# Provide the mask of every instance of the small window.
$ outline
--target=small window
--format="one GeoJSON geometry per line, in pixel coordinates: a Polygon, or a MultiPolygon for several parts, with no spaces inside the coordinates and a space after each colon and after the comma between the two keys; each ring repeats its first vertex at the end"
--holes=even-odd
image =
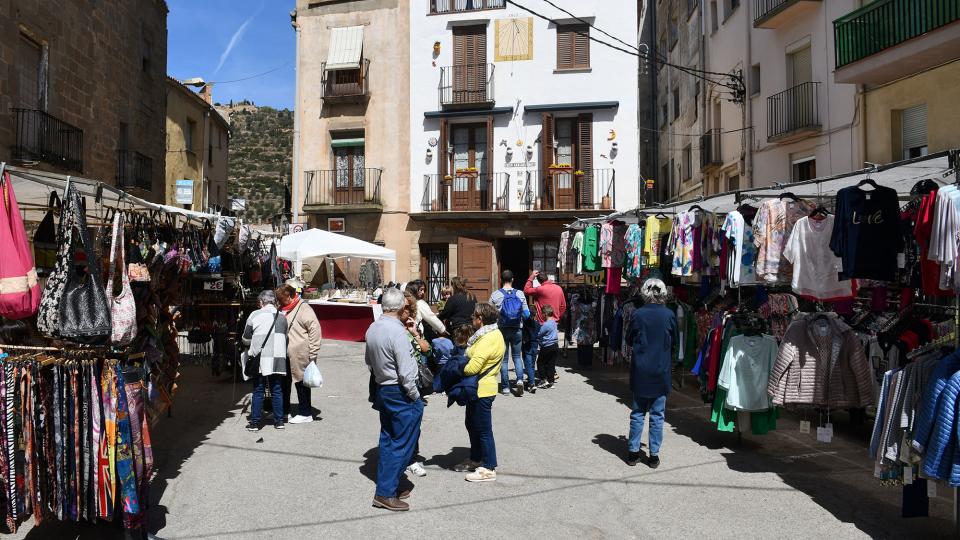
{"type": "Polygon", "coordinates": [[[40,110],[45,110],[46,92],[47,83],[45,75],[44,62],[45,52],[43,47],[22,34],[19,43],[19,50],[16,59],[17,69],[19,73],[19,105],[24,108],[40,110]]]}
{"type": "Polygon", "coordinates": [[[750,92],[751,96],[759,95],[761,91],[761,79],[760,77],[761,73],[759,64],[755,64],[751,66],[750,77],[750,92]]]}
{"type": "Polygon", "coordinates": [[[672,92],[673,108],[673,119],[675,120],[679,117],[680,113],[680,94],[679,87],[675,87],[672,92]]]}
{"type": "Polygon", "coordinates": [[[449,249],[447,245],[421,246],[424,269],[423,276],[426,282],[428,298],[428,303],[435,304],[441,301],[441,290],[448,285],[449,249]]]}
{"type": "Polygon", "coordinates": [[[692,175],[692,145],[687,145],[683,150],[683,180],[689,180],[692,175]]]}
{"type": "Polygon", "coordinates": [[[666,126],[668,119],[668,104],[665,102],[661,104],[661,126],[666,126]]]}
{"type": "Polygon", "coordinates": [[[669,44],[670,51],[672,51],[676,46],[678,42],[679,38],[678,22],[675,16],[670,19],[668,28],[669,44]]]}
{"type": "Polygon", "coordinates": [[[792,160],[791,173],[791,182],[801,182],[811,180],[816,178],[816,160],[814,156],[807,156],[809,157],[795,158],[792,160]]]}
{"type": "Polygon", "coordinates": [[[187,127],[184,134],[185,140],[185,147],[186,151],[191,153],[195,153],[196,151],[194,144],[195,140],[195,136],[197,125],[195,121],[188,119],[187,122],[187,127]]]}
{"type": "Polygon", "coordinates": [[[740,175],[731,175],[728,180],[728,191],[735,191],[740,189],[740,175]]]}
{"type": "Polygon", "coordinates": [[[548,240],[543,241],[539,240],[531,241],[532,257],[532,269],[548,274],[557,274],[559,242],[548,240]]]}
{"type": "Polygon", "coordinates": [[[699,5],[699,0],[687,0],[687,18],[691,17],[699,5]]]}
{"type": "Polygon", "coordinates": [[[926,104],[916,106],[902,110],[900,114],[901,120],[901,131],[902,151],[903,159],[910,159],[927,155],[928,153],[927,134],[927,109],[926,104]]]}
{"type": "Polygon", "coordinates": [[[658,182],[659,185],[667,184],[666,192],[669,197],[672,192],[672,186],[670,180],[669,166],[665,164],[661,168],[661,177],[658,182]]]}
{"type": "Polygon", "coordinates": [[[590,65],[590,49],[589,26],[582,24],[568,24],[564,25],[557,25],[557,69],[588,69],[590,65]]]}
{"type": "Polygon", "coordinates": [[[716,0],[711,0],[710,7],[711,33],[716,32],[719,28],[719,22],[718,5],[716,0]]]}
{"type": "Polygon", "coordinates": [[[740,5],[740,0],[724,0],[724,5],[725,9],[724,16],[724,21],[726,21],[740,5]]]}
{"type": "Polygon", "coordinates": [[[208,157],[208,165],[212,168],[214,164],[213,153],[213,141],[211,138],[208,142],[208,147],[207,151],[208,157]]]}

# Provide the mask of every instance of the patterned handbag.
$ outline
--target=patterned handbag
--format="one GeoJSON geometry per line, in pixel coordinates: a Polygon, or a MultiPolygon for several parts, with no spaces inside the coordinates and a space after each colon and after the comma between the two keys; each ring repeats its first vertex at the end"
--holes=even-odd
{"type": "Polygon", "coordinates": [[[0,315],[8,319],[21,319],[34,315],[38,310],[40,298],[40,288],[32,254],[30,250],[18,204],[9,173],[4,173],[2,180],[2,200],[0,206],[0,248],[4,256],[0,259],[0,315]]]}
{"type": "Polygon", "coordinates": [[[73,198],[69,195],[77,189],[68,178],[65,190],[60,222],[57,231],[58,250],[54,268],[48,277],[42,293],[37,323],[38,330],[44,335],[50,337],[59,337],[59,305],[66,287],[69,264],[69,257],[71,256],[73,235],[65,235],[64,230],[73,230],[74,213],[78,210],[73,207],[73,198]]]}
{"type": "Polygon", "coordinates": [[[117,213],[114,217],[109,272],[109,277],[105,291],[110,306],[112,330],[111,337],[112,343],[123,346],[130,344],[137,335],[137,315],[135,302],[124,260],[124,218],[122,213],[117,213]],[[114,296],[115,278],[118,265],[121,273],[121,290],[119,295],[114,296]]]}

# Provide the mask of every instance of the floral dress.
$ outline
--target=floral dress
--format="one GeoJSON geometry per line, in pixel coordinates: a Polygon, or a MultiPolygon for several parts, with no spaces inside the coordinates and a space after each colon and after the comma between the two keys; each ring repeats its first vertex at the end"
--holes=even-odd
{"type": "Polygon", "coordinates": [[[792,275],[792,265],[783,255],[785,245],[797,221],[810,214],[814,207],[813,203],[806,201],[800,201],[773,199],[764,202],[761,206],[754,223],[754,245],[758,248],[756,270],[757,277],[769,283],[790,281],[792,275]]]}
{"type": "Polygon", "coordinates": [[[625,248],[626,252],[625,273],[627,277],[636,279],[640,277],[643,269],[643,255],[644,237],[643,230],[637,223],[629,226],[625,235],[625,248]]]}
{"type": "Polygon", "coordinates": [[[694,220],[694,215],[689,212],[681,212],[677,216],[673,226],[670,241],[673,254],[673,263],[671,273],[677,276],[688,276],[693,275],[694,230],[693,232],[694,220]]]}

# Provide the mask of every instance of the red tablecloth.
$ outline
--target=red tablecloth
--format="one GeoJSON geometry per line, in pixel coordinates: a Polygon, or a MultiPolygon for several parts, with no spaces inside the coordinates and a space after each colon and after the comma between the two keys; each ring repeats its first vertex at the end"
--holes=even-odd
{"type": "Polygon", "coordinates": [[[328,303],[322,304],[310,304],[317,316],[321,327],[323,339],[329,339],[358,342],[364,342],[366,331],[375,319],[373,306],[353,305],[339,305],[328,303]]]}

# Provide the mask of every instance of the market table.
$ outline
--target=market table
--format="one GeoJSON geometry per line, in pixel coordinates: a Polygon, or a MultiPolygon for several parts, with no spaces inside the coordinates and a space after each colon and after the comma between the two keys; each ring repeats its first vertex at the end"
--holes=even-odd
{"type": "Polygon", "coordinates": [[[365,334],[369,326],[383,314],[382,307],[378,304],[361,304],[342,302],[335,302],[319,300],[310,300],[309,304],[313,309],[320,323],[323,339],[330,339],[346,341],[361,342],[365,341],[365,334]]]}

